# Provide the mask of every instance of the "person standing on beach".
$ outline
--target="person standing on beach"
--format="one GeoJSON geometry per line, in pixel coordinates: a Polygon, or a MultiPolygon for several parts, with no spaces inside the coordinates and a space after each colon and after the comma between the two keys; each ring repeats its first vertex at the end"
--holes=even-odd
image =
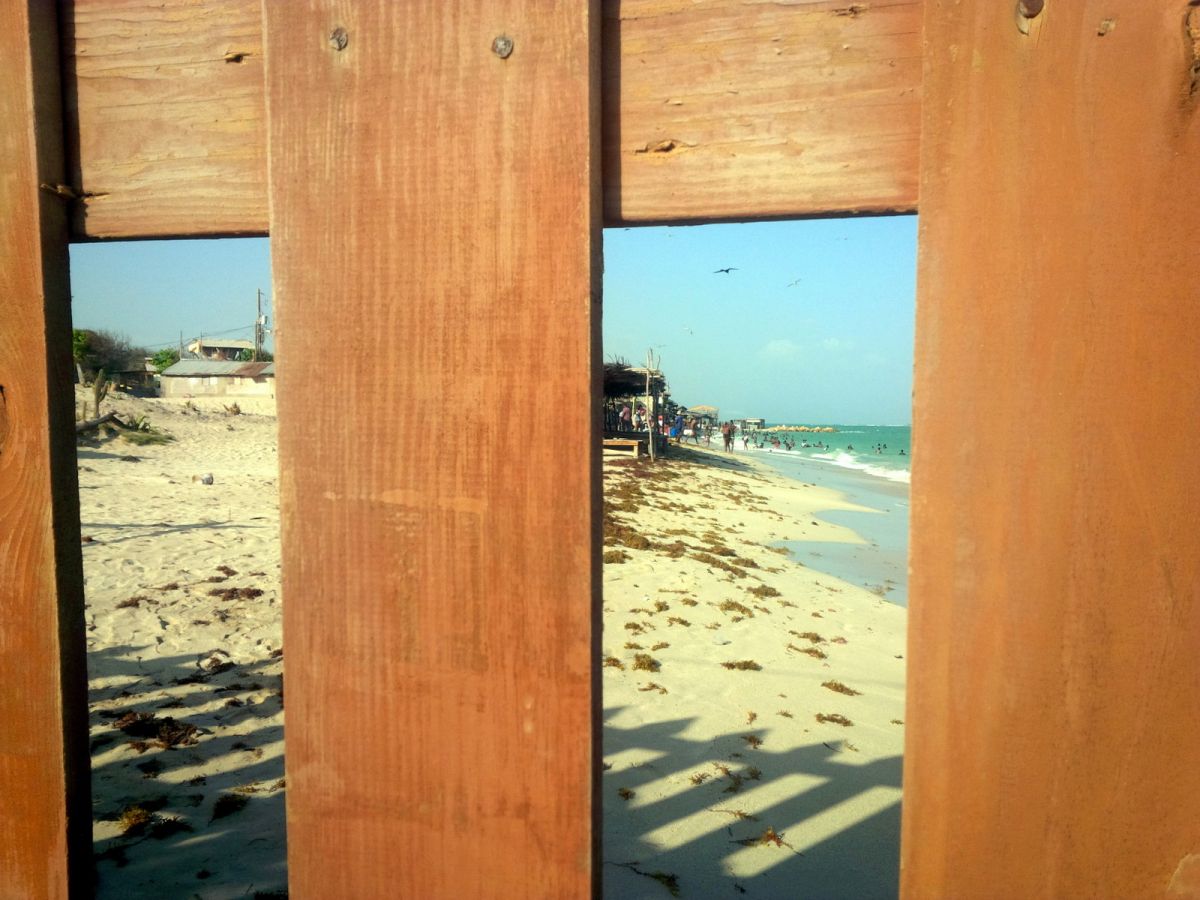
{"type": "Polygon", "coordinates": [[[627,402],[622,407],[619,414],[618,430],[623,432],[632,430],[631,413],[631,408],[627,402]]]}

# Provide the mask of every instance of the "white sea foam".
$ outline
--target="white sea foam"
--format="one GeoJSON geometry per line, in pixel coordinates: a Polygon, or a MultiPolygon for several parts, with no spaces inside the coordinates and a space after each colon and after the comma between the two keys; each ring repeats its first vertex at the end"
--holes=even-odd
{"type": "Polygon", "coordinates": [[[876,477],[883,478],[895,482],[910,483],[910,471],[906,469],[894,469],[863,461],[846,452],[812,454],[810,458],[817,459],[841,467],[861,471],[876,477]]]}

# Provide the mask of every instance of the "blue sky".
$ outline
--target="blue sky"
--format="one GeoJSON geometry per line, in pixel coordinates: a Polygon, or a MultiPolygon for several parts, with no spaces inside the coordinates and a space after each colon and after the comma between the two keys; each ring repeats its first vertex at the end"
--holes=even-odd
{"type": "MultiPolygon", "coordinates": [[[[910,424],[916,248],[915,216],[605,230],[604,235],[604,357],[641,364],[651,348],[658,355],[677,402],[718,406],[723,417],[762,416],[770,421],[818,424],[910,424]],[[736,272],[713,274],[728,266],[736,272]]],[[[202,334],[251,339],[257,289],[262,288],[271,315],[269,248],[266,238],[72,245],[71,252],[74,326],[111,330],[152,349],[202,334]]]]}
{"type": "MultiPolygon", "coordinates": [[[[221,240],[188,240],[77,244],[70,246],[73,327],[108,330],[127,337],[133,344],[157,349],[166,345],[177,345],[181,330],[185,340],[204,335],[253,340],[257,289],[264,290],[264,309],[270,316],[270,258],[267,238],[245,238],[221,240]]],[[[273,346],[268,334],[267,348],[273,346]]]]}
{"type": "Polygon", "coordinates": [[[641,364],[653,347],[677,402],[718,406],[723,418],[762,417],[772,422],[910,425],[915,301],[916,218],[908,216],[609,230],[605,232],[604,319],[604,356],[641,364]],[[714,274],[715,269],[735,267],[729,274],[714,274]]]}

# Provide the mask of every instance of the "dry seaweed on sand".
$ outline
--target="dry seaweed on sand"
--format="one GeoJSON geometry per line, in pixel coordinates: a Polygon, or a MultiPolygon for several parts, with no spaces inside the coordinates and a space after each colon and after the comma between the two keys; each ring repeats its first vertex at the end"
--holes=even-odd
{"type": "Polygon", "coordinates": [[[647,653],[637,653],[634,658],[633,667],[634,670],[656,672],[660,670],[661,664],[647,653]]]}
{"type": "Polygon", "coordinates": [[[696,552],[689,555],[694,559],[711,567],[729,572],[736,578],[744,578],[747,574],[743,569],[725,562],[725,561],[712,554],[703,552],[696,552]]]}
{"type": "Polygon", "coordinates": [[[144,806],[139,804],[134,804],[123,809],[118,818],[118,822],[122,830],[122,834],[128,836],[140,834],[153,820],[153,813],[144,806]]]}
{"type": "Polygon", "coordinates": [[[849,687],[840,681],[832,680],[830,681],[822,682],[822,686],[832,691],[849,696],[856,696],[861,695],[861,692],[849,687]]]}
{"type": "Polygon", "coordinates": [[[242,810],[251,801],[247,795],[235,793],[223,793],[218,798],[214,805],[212,813],[212,821],[229,816],[242,810]]]}
{"type": "Polygon", "coordinates": [[[188,723],[181,723],[171,717],[159,718],[149,713],[130,712],[121,717],[114,723],[115,727],[131,737],[138,738],[149,738],[153,740],[132,742],[134,748],[141,752],[154,747],[169,749],[179,746],[191,746],[199,743],[196,726],[188,723]]]}
{"type": "Polygon", "coordinates": [[[720,604],[718,608],[723,612],[732,613],[737,613],[744,617],[753,617],[754,613],[750,608],[738,602],[731,599],[727,599],[720,604]]]}
{"type": "Polygon", "coordinates": [[[817,659],[825,659],[829,656],[817,647],[811,647],[801,648],[789,643],[786,648],[807,655],[817,659]]]}
{"type": "Polygon", "coordinates": [[[645,685],[638,688],[639,692],[647,692],[654,691],[662,695],[666,695],[669,691],[664,687],[654,682],[650,682],[645,685]]]}
{"type": "Polygon", "coordinates": [[[721,666],[729,670],[746,671],[762,671],[762,666],[753,660],[741,660],[739,661],[732,661],[722,662],[721,666]]]}
{"type": "Polygon", "coordinates": [[[637,794],[633,790],[622,786],[617,792],[619,797],[624,800],[628,801],[634,798],[637,794]]]}
{"type": "Polygon", "coordinates": [[[603,662],[603,667],[609,667],[616,668],[623,671],[625,667],[624,663],[619,659],[612,656],[607,656],[603,662]]]}
{"type": "Polygon", "coordinates": [[[830,723],[839,725],[844,727],[848,727],[853,725],[852,721],[846,717],[838,713],[830,714],[818,713],[815,717],[817,722],[822,723],[830,723]]]}
{"type": "Polygon", "coordinates": [[[639,868],[633,863],[613,863],[613,865],[628,869],[636,874],[655,880],[664,886],[672,897],[680,897],[680,890],[678,876],[674,874],[661,871],[645,871],[639,868]]]}
{"type": "Polygon", "coordinates": [[[775,831],[774,827],[769,827],[757,836],[733,841],[735,843],[745,846],[767,846],[786,847],[794,852],[799,853],[792,845],[783,839],[783,834],[775,831]]]}
{"type": "Polygon", "coordinates": [[[214,596],[226,601],[230,601],[240,599],[253,599],[263,595],[264,591],[258,588],[252,587],[233,587],[224,589],[218,588],[213,589],[208,592],[208,596],[214,596]]]}
{"type": "Polygon", "coordinates": [[[797,637],[808,640],[812,643],[826,643],[825,639],[820,634],[813,632],[800,632],[793,630],[789,630],[789,633],[797,637]]]}
{"type": "Polygon", "coordinates": [[[758,817],[739,809],[732,809],[714,808],[710,811],[717,813],[724,813],[730,815],[739,820],[757,821],[758,817]]]}
{"type": "Polygon", "coordinates": [[[760,584],[747,588],[747,592],[761,599],[781,596],[780,592],[775,588],[765,584],[760,584]]]}

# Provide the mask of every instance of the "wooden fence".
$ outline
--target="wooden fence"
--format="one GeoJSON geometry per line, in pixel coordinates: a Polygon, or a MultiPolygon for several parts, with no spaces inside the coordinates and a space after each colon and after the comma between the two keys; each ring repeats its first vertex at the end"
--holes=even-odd
{"type": "Polygon", "coordinates": [[[288,657],[288,838],[293,897],[586,896],[598,886],[599,258],[601,224],[687,222],[910,211],[921,209],[914,427],[909,675],[901,882],[906,896],[1193,896],[1200,892],[1200,619],[1194,435],[1200,416],[1200,216],[1200,10],[1186,0],[891,0],[778,3],[725,0],[465,0],[459,3],[82,0],[3,0],[0,24],[0,618],[0,897],[86,897],[91,864],[82,590],[70,380],[68,242],[112,238],[270,234],[277,296],[285,616],[288,657]],[[400,426],[428,406],[480,409],[478,453],[451,466],[400,426]],[[537,416],[516,437],[505,427],[503,402],[534,367],[557,428],[592,438],[567,455],[537,416]],[[315,398],[286,364],[311,350],[353,361],[315,398]],[[380,725],[354,744],[319,739],[367,713],[380,725]],[[365,342],[408,347],[385,365],[354,350],[365,342]],[[445,595],[476,600],[450,611],[445,595]]]}

